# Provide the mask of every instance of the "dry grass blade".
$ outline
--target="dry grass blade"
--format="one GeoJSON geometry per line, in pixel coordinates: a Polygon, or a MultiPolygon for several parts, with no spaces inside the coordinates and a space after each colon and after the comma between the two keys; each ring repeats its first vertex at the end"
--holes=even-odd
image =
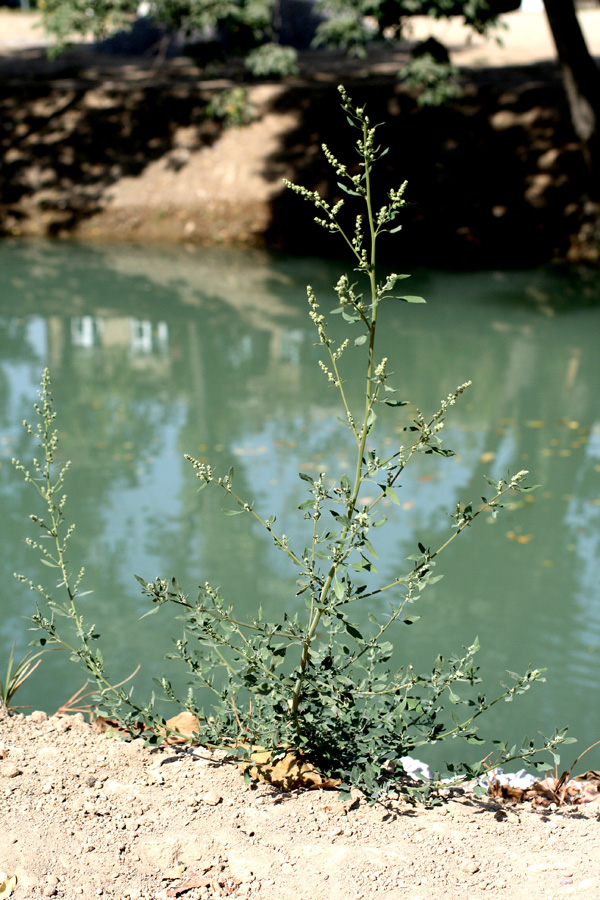
{"type": "MultiPolygon", "coordinates": [[[[83,686],[68,699],[55,713],[56,716],[68,715],[79,712],[88,714],[91,722],[94,716],[94,708],[92,705],[76,706],[72,704],[78,703],[85,698],[94,696],[98,691],[90,691],[84,694],[82,693],[90,682],[87,679],[83,686]]],[[[136,675],[140,668],[140,663],[135,670],[125,679],[114,687],[119,687],[131,680],[136,675]]]]}
{"type": "Polygon", "coordinates": [[[584,750],[575,760],[571,766],[567,771],[563,772],[557,782],[554,790],[557,795],[558,799],[557,798],[558,805],[562,805],[564,801],[571,773],[579,761],[587,752],[600,744],[600,740],[594,743],[584,750]]]}

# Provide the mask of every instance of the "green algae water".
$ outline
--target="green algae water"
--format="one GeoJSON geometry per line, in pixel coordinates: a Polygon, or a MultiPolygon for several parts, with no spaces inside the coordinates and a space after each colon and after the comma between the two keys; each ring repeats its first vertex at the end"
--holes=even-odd
{"type": "MultiPolygon", "coordinates": [[[[140,666],[134,685],[140,699],[149,696],[163,670],[184,689],[186,680],[164,657],[182,627],[168,609],[141,620],[148,608],[134,577],[174,576],[190,595],[207,580],[235,604],[241,617],[262,604],[270,617],[303,608],[296,595],[295,574],[264,532],[245,517],[223,517],[219,491],[199,493],[186,453],[209,462],[218,473],[236,467],[236,489],[294,540],[305,541],[299,504],[307,498],[298,471],[337,477],[352,466],[353,442],[338,420],[337,398],[317,366],[318,350],[307,314],[305,284],[312,284],[324,312],[335,305],[332,289],[346,263],[227,250],[167,250],[8,241],[0,244],[0,667],[2,677],[13,640],[22,655],[35,635],[27,630],[36,597],[12,577],[15,570],[50,586],[53,577],[24,542],[36,534],[28,516],[43,511],[11,465],[12,456],[27,462],[35,451],[21,424],[31,420],[44,365],[51,369],[62,459],[73,460],[67,483],[67,520],[76,522],[70,563],[87,568],[81,608],[100,633],[107,670],[116,682],[140,666]]],[[[598,720],[600,665],[600,272],[545,269],[527,271],[415,272],[410,292],[426,296],[427,306],[391,305],[382,309],[380,354],[388,356],[401,394],[430,416],[453,388],[470,378],[474,383],[449,414],[443,440],[457,455],[449,459],[422,455],[406,471],[399,492],[400,505],[385,509],[391,523],[376,533],[381,584],[405,570],[418,542],[436,548],[451,532],[451,514],[459,501],[477,504],[488,489],[485,476],[496,479],[526,468],[539,490],[515,496],[497,518],[482,517],[440,557],[437,572],[444,575],[410,611],[422,619],[396,634],[396,661],[427,672],[440,652],[446,656],[480,638],[483,685],[490,698],[509,671],[548,667],[547,681],[512,703],[500,704],[480,722],[481,737],[515,741],[566,726],[577,739],[572,758],[600,737],[598,720]]],[[[82,686],[86,676],[61,651],[52,651],[14,700],[52,713],[82,686]]],[[[410,406],[381,417],[377,445],[386,449],[400,443],[410,406]]],[[[420,754],[435,766],[462,757],[462,745],[455,743],[420,754]]],[[[598,748],[584,758],[586,768],[600,768],[598,748]]],[[[368,609],[351,611],[366,621],[368,609]]],[[[350,401],[361,403],[360,385],[350,401]]],[[[384,598],[374,612],[386,612],[384,598]]]]}

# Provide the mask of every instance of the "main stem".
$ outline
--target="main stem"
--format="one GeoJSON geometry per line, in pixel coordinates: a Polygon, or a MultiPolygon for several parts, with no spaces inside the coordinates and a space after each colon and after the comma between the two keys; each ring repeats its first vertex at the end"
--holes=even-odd
{"type": "MultiPolygon", "coordinates": [[[[356,505],[362,481],[364,454],[369,429],[367,424],[373,405],[373,389],[374,352],[378,306],[377,302],[376,263],[376,243],[377,233],[373,216],[369,157],[367,151],[368,127],[364,120],[362,124],[363,134],[363,158],[365,169],[365,197],[370,237],[370,254],[369,263],[366,268],[369,277],[371,296],[371,320],[368,324],[369,332],[369,343],[365,398],[365,408],[363,424],[359,436],[354,483],[352,493],[347,504],[347,517],[350,521],[356,505]]],[[[299,676],[294,687],[290,704],[291,714],[297,730],[299,702],[310,656],[310,649],[325,608],[325,603],[340,563],[335,561],[330,568],[321,589],[317,606],[312,610],[307,633],[303,642],[299,676]]],[[[348,533],[349,525],[344,525],[339,542],[343,543],[348,533]]]]}

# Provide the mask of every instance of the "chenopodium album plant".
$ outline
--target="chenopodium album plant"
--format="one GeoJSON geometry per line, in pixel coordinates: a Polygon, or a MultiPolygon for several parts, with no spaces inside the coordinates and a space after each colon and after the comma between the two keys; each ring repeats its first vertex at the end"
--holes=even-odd
{"type": "MultiPolygon", "coordinates": [[[[377,276],[376,245],[381,234],[398,232],[406,184],[389,191],[386,203],[376,211],[373,204],[372,170],[387,151],[376,144],[376,129],[340,86],[342,103],[349,125],[358,131],[358,168],[351,171],[324,146],[324,154],[335,171],[340,189],[363,206],[349,234],[339,220],[343,199],[332,205],[315,192],[287,182],[288,187],[317,208],[316,222],[328,232],[341,235],[351,251],[362,287],[343,274],[335,287],[338,302],[333,311],[358,333],[352,343],[364,349],[364,407],[352,410],[346,380],[355,370],[355,364],[342,369],[350,339],[335,343],[312,287],[307,288],[309,312],[325,357],[319,363],[326,381],[340,394],[343,423],[355,453],[355,468],[334,484],[324,475],[300,474],[309,496],[299,507],[311,530],[307,548],[299,548],[276,529],[275,517],[265,518],[234,489],[234,469],[219,477],[208,464],[188,456],[202,489],[216,485],[231,502],[224,513],[245,515],[259,522],[297,571],[298,596],[305,598],[305,613],[285,614],[280,622],[267,622],[259,606],[254,620],[242,622],[216,588],[206,583],[194,601],[174,581],[141,582],[145,593],[157,604],[174,603],[184,608],[185,627],[175,651],[199,682],[214,693],[213,722],[198,710],[192,685],[186,705],[202,722],[244,750],[258,744],[283,754],[289,747],[300,751],[323,772],[376,797],[397,786],[402,757],[428,744],[459,736],[470,743],[483,744],[474,721],[495,703],[525,692],[534,681],[543,679],[540,669],[514,676],[500,697],[488,702],[481,694],[460,692],[461,686],[473,687],[480,682],[474,660],[478,641],[450,660],[437,658],[430,673],[418,675],[409,664],[394,672],[390,666],[397,630],[412,625],[418,618],[411,610],[423,591],[442,577],[434,573],[438,555],[485,510],[496,515],[507,492],[533,490],[525,485],[526,470],[491,484],[491,493],[477,510],[471,504],[458,506],[453,515],[453,532],[441,546],[432,550],[419,541],[406,569],[386,584],[372,585],[377,572],[374,533],[387,522],[381,508],[385,499],[399,506],[398,480],[418,452],[452,457],[439,438],[447,413],[471,382],[456,387],[429,418],[418,411],[404,429],[407,440],[390,455],[380,454],[375,443],[377,412],[380,404],[400,408],[406,405],[390,382],[388,359],[377,356],[378,311],[383,302],[424,303],[423,298],[396,293],[404,274],[377,276]],[[387,611],[376,617],[372,611],[378,598],[391,597],[387,611]],[[366,628],[352,620],[370,621],[366,628]]],[[[520,747],[499,746],[499,759],[531,757],[537,750],[528,739],[520,747]]],[[[171,685],[163,679],[162,686],[173,697],[171,685]]]]}
{"type": "MultiPolygon", "coordinates": [[[[378,586],[374,534],[385,525],[384,502],[399,505],[399,479],[418,452],[452,457],[439,438],[447,413],[470,383],[461,384],[429,418],[417,410],[403,428],[407,439],[389,455],[380,453],[376,445],[377,412],[383,404],[406,413],[391,380],[388,359],[377,356],[378,313],[382,302],[423,303],[423,298],[396,293],[405,275],[378,276],[376,249],[379,236],[401,230],[396,221],[404,205],[405,185],[390,191],[382,208],[373,208],[373,167],[387,153],[376,144],[376,128],[340,87],[343,108],[350,126],[358,131],[358,166],[351,171],[324,146],[324,153],[337,174],[340,188],[362,207],[349,234],[340,221],[341,200],[332,205],[316,192],[288,183],[289,187],[317,208],[316,223],[347,242],[361,287],[344,274],[335,287],[338,303],[333,310],[357,333],[352,342],[364,356],[364,405],[353,410],[346,378],[355,378],[356,362],[343,368],[350,341],[334,342],[313,290],[308,288],[309,311],[323,354],[320,364],[325,379],[340,395],[343,426],[355,453],[355,467],[333,484],[325,475],[300,474],[309,495],[299,508],[308,528],[307,547],[298,547],[276,528],[275,517],[265,518],[234,488],[234,470],[218,476],[208,464],[189,457],[201,489],[217,486],[228,500],[225,515],[245,515],[258,522],[295,569],[302,612],[284,612],[280,621],[268,621],[258,603],[255,618],[243,621],[215,587],[206,583],[194,600],[173,579],[149,582],[136,575],[155,612],[168,603],[177,605],[185,624],[171,657],[183,661],[192,677],[187,695],[182,701],[165,677],[156,680],[166,695],[198,717],[197,741],[227,747],[232,755],[247,757],[258,747],[272,751],[273,761],[290,750],[300,753],[326,776],[339,779],[343,788],[359,787],[373,800],[394,791],[426,793],[430,788],[405,779],[401,758],[436,742],[459,737],[472,744],[484,744],[477,732],[477,719],[499,700],[511,700],[542,678],[542,669],[512,676],[499,697],[489,701],[478,691],[477,641],[449,660],[438,656],[430,672],[418,675],[410,664],[394,670],[391,659],[399,630],[409,627],[419,618],[412,610],[425,589],[442,577],[436,574],[437,557],[486,510],[496,516],[507,493],[528,490],[525,470],[494,483],[479,507],[457,505],[449,538],[434,550],[415,540],[416,552],[392,579],[378,586]],[[390,597],[386,612],[374,613],[390,597]],[[203,707],[199,695],[213,699],[203,707]]],[[[37,431],[27,426],[45,450],[44,462],[34,461],[36,476],[16,464],[45,500],[50,519],[34,518],[55,550],[33,541],[47,566],[57,568],[67,601],[18,575],[42,596],[50,615],[39,606],[32,623],[46,633],[41,642],[66,646],[97,680],[99,705],[123,722],[144,721],[149,734],[165,734],[165,720],[155,713],[153,697],[145,707],[134,701],[132,692],[112,683],[106,674],[94,626],[86,625],[78,605],[82,572],[73,580],[66,564],[66,549],[73,527],[64,528],[64,466],[52,481],[57,439],[48,372],[44,373],[37,431]],[[74,638],[66,638],[57,626],[57,615],[70,619],[74,638]]],[[[496,741],[497,764],[517,758],[529,760],[542,749],[555,754],[557,744],[570,740],[560,731],[538,747],[528,739],[512,747],[496,741]]],[[[452,769],[475,773],[479,769],[465,765],[452,769]]]]}

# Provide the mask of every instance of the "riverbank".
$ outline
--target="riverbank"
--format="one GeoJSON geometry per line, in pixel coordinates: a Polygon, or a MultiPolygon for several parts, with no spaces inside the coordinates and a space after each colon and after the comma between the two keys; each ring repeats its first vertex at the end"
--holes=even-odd
{"type": "Polygon", "coordinates": [[[279,792],[265,784],[245,784],[238,770],[199,750],[145,749],[140,740],[125,744],[93,729],[80,715],[49,718],[41,712],[0,719],[0,892],[17,900],[57,897],[110,898],[116,900],[160,900],[181,896],[193,900],[227,896],[263,900],[331,900],[398,900],[461,900],[486,896],[511,900],[550,899],[565,896],[594,900],[600,891],[600,842],[597,835],[598,802],[554,810],[501,804],[466,793],[431,809],[415,808],[399,802],[370,806],[359,798],[342,802],[334,791],[279,792]]]}
{"type": "MultiPolygon", "coordinates": [[[[239,69],[226,69],[218,79],[208,78],[186,57],[167,58],[159,65],[149,57],[125,58],[98,53],[91,45],[80,45],[51,63],[30,35],[0,46],[0,141],[5,159],[0,181],[0,233],[138,242],[265,245],[307,253],[324,251],[319,230],[314,228],[310,211],[282,187],[283,177],[336,195],[335,179],[323,162],[320,144],[325,139],[337,155],[344,156],[352,140],[339,107],[336,85],[342,81],[357,101],[367,103],[373,121],[385,122],[380,139],[393,148],[386,161],[388,182],[410,181],[403,247],[409,258],[432,265],[530,265],[552,259],[598,259],[597,209],[585,199],[586,174],[581,153],[573,135],[561,83],[543,15],[515,13],[505,17],[504,49],[477,37],[469,44],[455,22],[437,27],[436,35],[446,41],[461,72],[462,97],[438,109],[417,107],[415,92],[397,82],[396,72],[408,57],[408,45],[393,54],[370,54],[366,61],[349,63],[339,55],[313,50],[301,55],[301,76],[278,83],[247,83],[239,69]],[[232,114],[251,119],[245,126],[227,128],[209,111],[211,101],[236,87],[242,90],[232,114]]],[[[600,54],[600,9],[581,13],[590,46],[600,54]]]]}

